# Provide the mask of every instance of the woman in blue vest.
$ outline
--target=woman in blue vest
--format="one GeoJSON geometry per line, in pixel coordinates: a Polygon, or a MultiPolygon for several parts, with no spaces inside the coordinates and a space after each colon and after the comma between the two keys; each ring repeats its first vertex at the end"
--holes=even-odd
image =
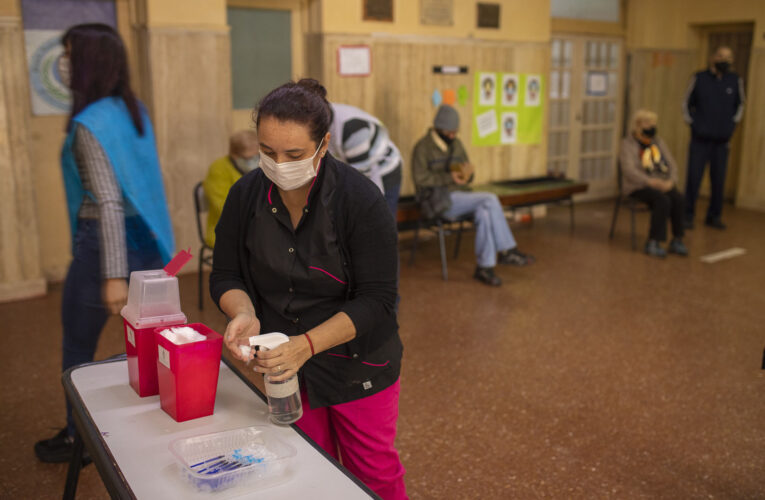
{"type": "MultiPolygon", "coordinates": [[[[92,361],[100,333],[110,314],[118,314],[127,301],[128,288],[126,279],[131,271],[161,268],[171,257],[174,243],[152,127],[145,109],[130,88],[126,51],[122,40],[113,28],[102,24],[84,24],[71,27],[62,38],[64,53],[58,64],[59,73],[72,91],[72,108],[62,153],[62,165],[72,236],[72,259],[62,291],[63,370],[82,363],[92,361]]],[[[74,427],[69,406],[67,404],[67,425],[55,437],[35,443],[35,454],[43,462],[66,462],[71,458],[74,427]]]]}

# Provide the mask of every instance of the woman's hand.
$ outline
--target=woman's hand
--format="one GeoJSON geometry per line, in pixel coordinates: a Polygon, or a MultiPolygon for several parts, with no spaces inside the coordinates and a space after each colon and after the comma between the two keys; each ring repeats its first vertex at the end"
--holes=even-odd
{"type": "Polygon", "coordinates": [[[102,287],[102,298],[104,305],[110,314],[114,315],[119,314],[121,310],[127,303],[128,291],[128,285],[125,279],[121,278],[112,278],[104,280],[102,287]]]}
{"type": "Polygon", "coordinates": [[[290,337],[290,341],[280,345],[272,350],[268,350],[262,349],[258,350],[255,362],[254,370],[259,373],[270,374],[284,372],[278,376],[270,377],[274,381],[280,381],[285,380],[297,373],[300,368],[311,356],[311,352],[309,343],[304,334],[296,337],[290,337]]]}
{"type": "Polygon", "coordinates": [[[243,345],[249,346],[248,338],[260,334],[260,323],[255,313],[251,312],[241,312],[236,314],[228,324],[224,336],[224,342],[226,346],[232,353],[233,357],[246,362],[252,359],[254,355],[244,356],[239,347],[243,345]]]}

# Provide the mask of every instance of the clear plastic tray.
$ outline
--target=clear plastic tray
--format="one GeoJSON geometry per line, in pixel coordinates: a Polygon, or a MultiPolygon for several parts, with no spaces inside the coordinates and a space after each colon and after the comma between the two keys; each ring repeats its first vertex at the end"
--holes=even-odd
{"type": "Polygon", "coordinates": [[[244,428],[174,440],[169,444],[169,448],[187,479],[200,491],[217,491],[246,484],[259,488],[271,487],[288,479],[288,469],[296,452],[294,447],[278,438],[268,426],[252,426],[244,428]]]}

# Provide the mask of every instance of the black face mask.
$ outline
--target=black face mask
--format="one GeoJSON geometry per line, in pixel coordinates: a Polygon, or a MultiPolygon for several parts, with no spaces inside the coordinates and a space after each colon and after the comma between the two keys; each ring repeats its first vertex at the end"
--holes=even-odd
{"type": "Polygon", "coordinates": [[[436,130],[438,136],[448,145],[449,145],[454,141],[454,137],[450,137],[445,134],[440,130],[436,130]]]}
{"type": "Polygon", "coordinates": [[[723,74],[727,72],[730,68],[730,63],[726,61],[722,61],[720,62],[715,62],[714,67],[715,65],[715,68],[718,73],[723,74]]]}
{"type": "Polygon", "coordinates": [[[654,127],[650,127],[648,128],[642,129],[642,133],[645,137],[652,138],[656,135],[657,129],[655,126],[654,127]]]}

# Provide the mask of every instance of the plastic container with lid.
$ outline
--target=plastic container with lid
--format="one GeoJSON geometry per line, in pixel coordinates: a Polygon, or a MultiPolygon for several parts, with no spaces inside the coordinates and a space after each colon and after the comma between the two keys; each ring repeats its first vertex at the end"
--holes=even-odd
{"type": "Polygon", "coordinates": [[[141,398],[158,394],[157,370],[157,346],[154,334],[154,328],[186,324],[186,316],[181,312],[177,277],[168,274],[164,269],[134,272],[130,275],[128,302],[121,312],[123,318],[126,349],[130,384],[141,398]]]}
{"type": "Polygon", "coordinates": [[[246,485],[248,493],[288,481],[291,463],[297,452],[295,448],[282,440],[268,426],[252,426],[244,428],[174,440],[169,444],[169,448],[183,474],[198,490],[210,492],[246,485]]]}
{"type": "Polygon", "coordinates": [[[213,414],[220,368],[223,338],[220,334],[201,323],[186,324],[204,337],[204,340],[187,343],[177,344],[161,334],[164,328],[155,328],[156,345],[155,350],[158,354],[155,369],[158,380],[161,408],[177,422],[181,422],[213,414]]]}

